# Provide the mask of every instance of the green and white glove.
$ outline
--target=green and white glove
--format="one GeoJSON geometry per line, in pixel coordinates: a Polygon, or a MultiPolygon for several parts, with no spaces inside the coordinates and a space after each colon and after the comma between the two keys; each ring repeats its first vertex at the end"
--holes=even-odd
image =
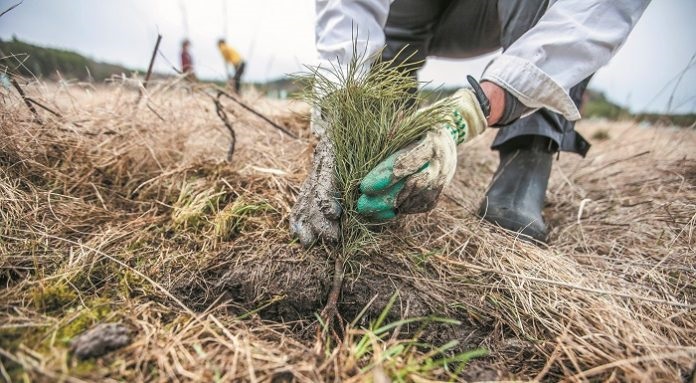
{"type": "Polygon", "coordinates": [[[408,214],[425,212],[434,208],[443,189],[453,178],[457,164],[457,145],[469,141],[483,132],[487,126],[484,110],[480,104],[481,96],[477,96],[473,89],[468,87],[459,90],[452,97],[456,105],[452,113],[450,121],[429,131],[420,141],[411,144],[393,154],[376,166],[362,181],[360,185],[361,194],[357,204],[357,212],[369,219],[377,221],[394,218],[398,214],[408,214]]]}

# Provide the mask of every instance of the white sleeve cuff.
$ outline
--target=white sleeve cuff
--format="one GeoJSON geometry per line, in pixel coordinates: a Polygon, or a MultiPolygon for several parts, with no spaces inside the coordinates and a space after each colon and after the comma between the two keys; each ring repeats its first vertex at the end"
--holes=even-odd
{"type": "Polygon", "coordinates": [[[535,109],[543,107],[560,114],[570,121],[580,120],[581,116],[575,104],[565,89],[546,73],[529,61],[515,56],[503,54],[491,62],[484,72],[482,79],[494,82],[509,92],[526,106],[535,109]]]}

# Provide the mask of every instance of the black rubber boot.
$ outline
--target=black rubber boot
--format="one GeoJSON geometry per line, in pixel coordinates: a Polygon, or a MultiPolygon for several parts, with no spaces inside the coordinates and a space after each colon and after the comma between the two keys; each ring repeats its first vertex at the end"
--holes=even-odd
{"type": "Polygon", "coordinates": [[[546,243],[548,234],[546,225],[541,214],[553,160],[553,155],[557,149],[556,144],[547,137],[539,136],[521,136],[507,142],[500,147],[500,163],[478,212],[479,216],[506,229],[517,232],[530,239],[546,243]]]}

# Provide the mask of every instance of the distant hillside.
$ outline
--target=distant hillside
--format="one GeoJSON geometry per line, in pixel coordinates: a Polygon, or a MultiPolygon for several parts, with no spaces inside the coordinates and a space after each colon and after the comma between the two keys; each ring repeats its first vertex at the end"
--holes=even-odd
{"type": "MultiPolygon", "coordinates": [[[[59,71],[64,78],[73,79],[88,80],[101,81],[115,74],[134,72],[134,70],[118,65],[98,62],[72,51],[37,46],[13,38],[9,41],[0,41],[0,56],[5,57],[0,63],[0,72],[6,72],[5,66],[10,66],[10,73],[15,72],[27,76],[35,76],[46,79],[56,79],[59,71]],[[17,60],[6,58],[13,55],[17,56],[24,64],[19,66],[17,60]]],[[[659,122],[675,126],[693,127],[696,122],[696,114],[667,115],[651,113],[632,114],[625,108],[607,99],[603,93],[589,89],[586,94],[582,109],[583,118],[605,118],[611,120],[615,120],[632,118],[638,121],[659,122]]],[[[285,98],[299,90],[297,84],[290,78],[282,78],[262,83],[250,84],[271,97],[285,98]]],[[[433,101],[452,94],[458,88],[447,88],[441,87],[436,89],[430,88],[424,89],[426,99],[433,101]]]]}
{"type": "Polygon", "coordinates": [[[585,91],[585,98],[582,105],[581,111],[584,118],[604,118],[614,120],[629,118],[631,115],[629,111],[625,108],[607,99],[604,93],[590,89],[585,91]]]}
{"type": "Polygon", "coordinates": [[[290,77],[284,77],[262,82],[251,83],[251,85],[260,91],[271,97],[284,99],[288,97],[292,97],[301,90],[299,85],[290,77]]]}
{"type": "Polygon", "coordinates": [[[649,113],[643,113],[631,114],[629,110],[614,103],[607,99],[603,93],[589,89],[585,94],[586,97],[582,107],[582,114],[584,118],[605,118],[611,120],[616,120],[632,118],[637,121],[641,121],[686,127],[693,127],[696,122],[696,114],[671,114],[649,113]]]}
{"type": "MultiPolygon", "coordinates": [[[[673,114],[643,113],[633,114],[627,109],[607,99],[604,93],[595,90],[589,89],[585,92],[585,96],[581,110],[582,118],[604,118],[610,120],[617,120],[634,119],[637,121],[644,121],[652,123],[659,123],[684,127],[693,127],[696,122],[696,114],[673,114]]],[[[425,96],[428,101],[434,101],[440,98],[448,96],[455,92],[458,88],[425,88],[424,91],[425,96]]]]}
{"type": "Polygon", "coordinates": [[[0,61],[0,70],[9,65],[11,71],[26,76],[32,76],[55,79],[58,71],[64,78],[86,80],[91,79],[97,81],[102,81],[114,74],[128,73],[133,70],[117,65],[98,62],[72,51],[36,46],[13,38],[10,42],[0,40],[0,53],[1,57],[16,56],[18,60],[7,59],[0,61]],[[18,65],[21,60],[24,65],[18,65]]]}

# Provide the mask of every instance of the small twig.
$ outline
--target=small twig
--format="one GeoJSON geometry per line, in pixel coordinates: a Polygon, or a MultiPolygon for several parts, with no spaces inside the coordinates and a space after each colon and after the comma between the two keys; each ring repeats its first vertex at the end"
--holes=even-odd
{"type": "Polygon", "coordinates": [[[23,3],[23,0],[18,3],[13,5],[1,13],[0,12],[0,17],[1,17],[7,13],[11,11],[23,3]]]}
{"type": "Polygon", "coordinates": [[[337,255],[335,259],[335,265],[332,286],[327,299],[327,303],[321,313],[321,317],[325,324],[327,329],[332,328],[332,322],[338,311],[337,309],[338,299],[341,291],[344,278],[344,271],[343,258],[337,255]]]}
{"type": "Polygon", "coordinates": [[[59,118],[63,118],[61,114],[53,110],[47,106],[41,103],[33,98],[29,97],[26,97],[26,100],[47,111],[55,116],[59,118]]]}
{"type": "Polygon", "coordinates": [[[582,200],[579,207],[577,215],[577,224],[579,225],[581,224],[581,220],[585,205],[589,202],[592,202],[592,199],[586,198],[582,200]]]}
{"type": "MultiPolygon", "coordinates": [[[[33,104],[43,109],[57,117],[61,119],[63,119],[63,115],[40,102],[35,99],[30,97],[26,97],[26,101],[27,100],[33,104]]],[[[77,127],[81,128],[83,126],[79,123],[75,122],[71,122],[71,124],[77,127]]],[[[88,132],[83,132],[83,134],[90,136],[94,136],[97,134],[88,132]]],[[[59,128],[56,129],[62,130],[66,132],[70,130],[59,128]]]]}
{"type": "Polygon", "coordinates": [[[185,74],[175,66],[161,51],[158,51],[159,55],[164,59],[174,72],[180,75],[185,74]]]}
{"type": "Polygon", "coordinates": [[[239,100],[235,97],[221,90],[218,90],[218,98],[223,95],[230,99],[241,106],[248,111],[262,119],[267,122],[275,128],[281,131],[292,138],[297,139],[298,137],[296,134],[277,124],[264,115],[245,104],[239,100]]]}
{"type": "Polygon", "coordinates": [[[36,120],[39,124],[42,124],[42,121],[37,111],[26,95],[24,91],[16,80],[15,78],[11,78],[11,82],[20,95],[27,106],[33,114],[36,120]]]}
{"type": "Polygon", "coordinates": [[[234,129],[220,101],[221,93],[218,93],[218,97],[213,100],[215,104],[216,109],[216,113],[230,133],[231,137],[231,140],[227,155],[226,162],[231,162],[234,153],[236,141],[236,134],[234,129]]]}
{"type": "Polygon", "coordinates": [[[153,51],[152,54],[147,73],[145,79],[143,83],[143,88],[147,88],[148,83],[152,74],[154,64],[159,47],[160,44],[162,39],[162,35],[158,34],[157,40],[153,51]]]}
{"type": "Polygon", "coordinates": [[[154,113],[162,122],[166,122],[166,120],[151,106],[148,102],[147,107],[148,109],[154,113]]]}
{"type": "Polygon", "coordinates": [[[668,100],[667,107],[667,113],[670,113],[672,110],[672,105],[674,98],[674,96],[684,76],[688,71],[693,63],[696,59],[696,52],[694,52],[684,69],[680,72],[676,82],[668,100]]]}
{"type": "Polygon", "coordinates": [[[143,90],[147,88],[148,83],[152,74],[154,64],[160,44],[162,39],[162,35],[158,34],[155,46],[152,53],[145,79],[144,79],[141,92],[137,100],[136,104],[140,104],[139,103],[143,95],[143,90]]]}

